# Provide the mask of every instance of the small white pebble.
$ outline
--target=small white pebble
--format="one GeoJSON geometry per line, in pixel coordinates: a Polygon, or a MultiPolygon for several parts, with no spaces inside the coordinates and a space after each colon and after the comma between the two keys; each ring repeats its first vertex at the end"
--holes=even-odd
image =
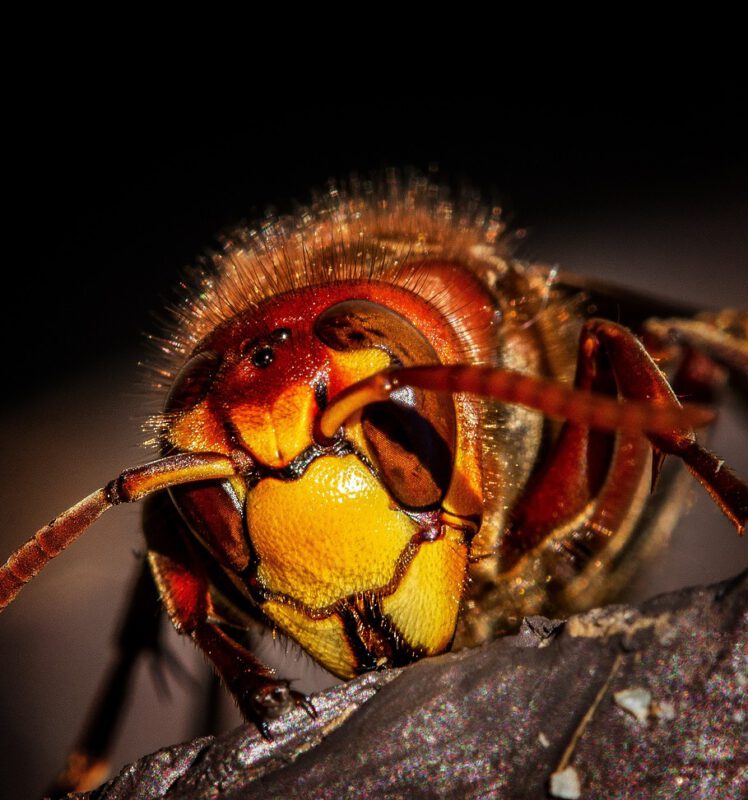
{"type": "Polygon", "coordinates": [[[614,700],[617,705],[634,716],[641,723],[645,722],[648,716],[652,697],[649,690],[638,687],[637,688],[622,690],[614,694],[614,700]]]}
{"type": "Polygon", "coordinates": [[[667,701],[655,701],[651,707],[651,713],[662,721],[667,722],[672,721],[676,716],[676,712],[673,704],[667,701]]]}
{"type": "Polygon", "coordinates": [[[540,732],[537,737],[538,741],[544,748],[548,748],[550,746],[550,742],[543,732],[540,732]]]}
{"type": "Polygon", "coordinates": [[[550,794],[554,797],[566,800],[578,800],[581,796],[580,780],[577,771],[573,766],[570,766],[561,771],[553,773],[550,778],[550,794]]]}

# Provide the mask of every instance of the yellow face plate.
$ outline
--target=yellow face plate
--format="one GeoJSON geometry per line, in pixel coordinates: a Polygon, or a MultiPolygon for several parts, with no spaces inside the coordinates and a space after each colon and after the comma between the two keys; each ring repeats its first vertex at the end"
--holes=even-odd
{"type": "Polygon", "coordinates": [[[408,515],[395,508],[385,489],[359,459],[351,455],[346,457],[323,456],[314,461],[302,477],[293,481],[283,481],[273,478],[262,480],[249,494],[246,507],[247,526],[259,561],[258,579],[265,590],[289,597],[312,609],[322,609],[349,595],[384,587],[392,581],[398,561],[417,530],[417,525],[408,515]]]}

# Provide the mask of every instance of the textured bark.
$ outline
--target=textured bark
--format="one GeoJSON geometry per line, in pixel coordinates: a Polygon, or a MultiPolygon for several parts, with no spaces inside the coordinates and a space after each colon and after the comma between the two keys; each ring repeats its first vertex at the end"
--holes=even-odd
{"type": "Polygon", "coordinates": [[[243,727],[217,738],[207,737],[163,750],[126,768],[118,777],[86,797],[98,800],[226,798],[442,798],[535,798],[549,796],[553,772],[572,780],[566,796],[575,796],[573,784],[578,779],[581,798],[743,798],[746,790],[746,627],[748,608],[747,574],[708,588],[689,589],[655,598],[640,607],[612,606],[556,622],[540,618],[526,619],[520,634],[477,649],[425,660],[406,669],[370,674],[313,698],[320,717],[312,721],[300,710],[273,724],[274,743],[264,742],[252,727],[243,727]]]}

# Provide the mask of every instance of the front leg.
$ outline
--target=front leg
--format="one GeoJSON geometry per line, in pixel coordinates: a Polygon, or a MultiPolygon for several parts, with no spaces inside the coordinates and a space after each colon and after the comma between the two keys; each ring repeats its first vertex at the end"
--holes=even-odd
{"type": "Polygon", "coordinates": [[[303,707],[310,716],[317,716],[311,703],[303,694],[290,689],[288,681],[275,678],[274,672],[233,639],[216,624],[200,623],[191,634],[191,638],[208,657],[227,689],[235,699],[244,718],[257,726],[264,738],[272,740],[268,722],[279,717],[297,705],[303,707]]]}
{"type": "Polygon", "coordinates": [[[288,681],[276,677],[275,672],[260,661],[232,635],[237,629],[232,625],[224,626],[214,608],[207,573],[200,558],[211,558],[206,552],[198,551],[188,530],[168,497],[164,494],[154,500],[144,521],[149,561],[162,601],[172,622],[180,633],[188,635],[210,660],[214,669],[237,703],[246,720],[254,723],[266,739],[272,739],[267,721],[277,718],[295,705],[301,705],[312,717],[316,713],[306,696],[290,689],[288,681]]]}
{"type": "MultiPolygon", "coordinates": [[[[583,328],[580,351],[587,348],[594,356],[602,347],[610,362],[621,395],[630,400],[645,400],[665,404],[678,400],[667,380],[654,363],[641,343],[626,328],[606,320],[590,320],[583,328]]],[[[649,439],[660,453],[675,455],[683,460],[689,470],[711,495],[714,501],[742,534],[748,517],[748,487],[723,461],[700,445],[692,429],[674,429],[667,433],[650,434],[649,439]]]]}

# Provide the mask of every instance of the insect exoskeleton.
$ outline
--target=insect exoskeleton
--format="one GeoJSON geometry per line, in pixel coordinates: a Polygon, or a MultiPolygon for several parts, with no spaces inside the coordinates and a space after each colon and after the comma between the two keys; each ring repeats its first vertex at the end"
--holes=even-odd
{"type": "MultiPolygon", "coordinates": [[[[457,225],[448,212],[406,205],[403,197],[379,208],[364,197],[330,202],[307,217],[266,225],[261,234],[233,236],[219,256],[198,304],[191,305],[176,350],[190,354],[177,376],[160,423],[163,452],[207,452],[240,455],[243,473],[213,486],[176,486],[170,492],[184,520],[210,554],[211,593],[223,616],[236,623],[249,606],[291,636],[328,669],[344,679],[377,667],[399,665],[446,650],[452,641],[468,578],[468,560],[484,517],[493,529],[530,471],[540,443],[541,416],[516,406],[506,408],[503,421],[485,401],[465,393],[449,394],[406,386],[352,411],[330,437],[319,431],[319,416],[345,388],[389,368],[447,364],[500,365],[537,372],[542,358],[532,336],[519,327],[502,339],[506,316],[490,287],[511,268],[487,238],[497,239],[498,223],[457,225]],[[525,442],[521,457],[505,455],[514,438],[525,442]]],[[[172,591],[170,563],[152,547],[149,558],[168,608],[172,591]]],[[[179,625],[182,611],[172,606],[171,615],[179,625]]],[[[512,301],[523,306],[530,300],[515,295],[512,301]]],[[[540,304],[545,275],[537,281],[540,304]]]]}
{"type": "MultiPolygon", "coordinates": [[[[147,497],[144,521],[149,563],[160,597],[174,625],[204,651],[244,712],[269,737],[268,721],[296,702],[314,713],[308,701],[251,654],[248,631],[259,622],[288,635],[327,669],[343,679],[377,668],[400,665],[515,629],[524,614],[559,614],[601,602],[625,579],[646,542],[676,521],[677,490],[662,493],[658,507],[647,500],[666,453],[680,457],[740,530],[745,524],[747,487],[699,444],[692,429],[713,419],[709,409],[680,407],[676,392],[706,398],[717,383],[717,370],[692,369],[700,347],[729,368],[740,364],[746,344],[726,326],[710,325],[719,347],[671,312],[669,321],[648,326],[649,345],[662,367],[678,367],[670,383],[632,330],[606,318],[606,303],[620,309],[615,292],[597,286],[582,292],[575,279],[513,260],[499,215],[469,200],[454,202],[424,179],[378,190],[363,186],[327,194],[293,217],[268,220],[259,230],[237,230],[192,278],[193,288],[176,308],[174,330],[156,342],[163,357],[156,370],[167,396],[163,412],[151,421],[162,458],[124,473],[43,528],[0,569],[0,607],[8,604],[27,581],[110,506],[147,497]]],[[[655,304],[629,295],[626,321],[642,332],[655,304]]]]}
{"type": "MultiPolygon", "coordinates": [[[[197,297],[181,309],[183,322],[169,346],[182,362],[159,426],[163,454],[206,451],[241,457],[241,475],[209,487],[181,486],[170,490],[183,519],[209,553],[211,595],[234,625],[249,606],[296,640],[330,671],[345,679],[375,667],[400,665],[457,645],[475,644],[516,627],[524,614],[588,608],[611,594],[635,563],[635,553],[665,521],[650,511],[645,525],[639,524],[653,482],[652,447],[637,431],[619,434],[551,421],[536,410],[472,393],[467,376],[451,375],[436,391],[407,384],[382,398],[366,393],[347,408],[341,392],[385,370],[431,365],[464,365],[547,379],[553,384],[516,385],[500,393],[546,411],[558,399],[560,416],[570,418],[580,397],[558,398],[564,385],[616,396],[676,400],[639,343],[624,328],[586,323],[589,298],[556,282],[554,271],[512,260],[498,212],[453,203],[423,181],[389,191],[326,195],[307,213],[232,235],[199,282],[197,297]],[[324,434],[319,422],[331,400],[339,404],[338,427],[324,434]],[[597,351],[623,349],[615,368],[597,351]],[[633,365],[633,370],[653,370],[650,379],[620,375],[633,365]]],[[[151,546],[150,563],[169,608],[169,566],[151,546]]],[[[182,610],[170,608],[172,619],[180,626],[182,610]]]]}

